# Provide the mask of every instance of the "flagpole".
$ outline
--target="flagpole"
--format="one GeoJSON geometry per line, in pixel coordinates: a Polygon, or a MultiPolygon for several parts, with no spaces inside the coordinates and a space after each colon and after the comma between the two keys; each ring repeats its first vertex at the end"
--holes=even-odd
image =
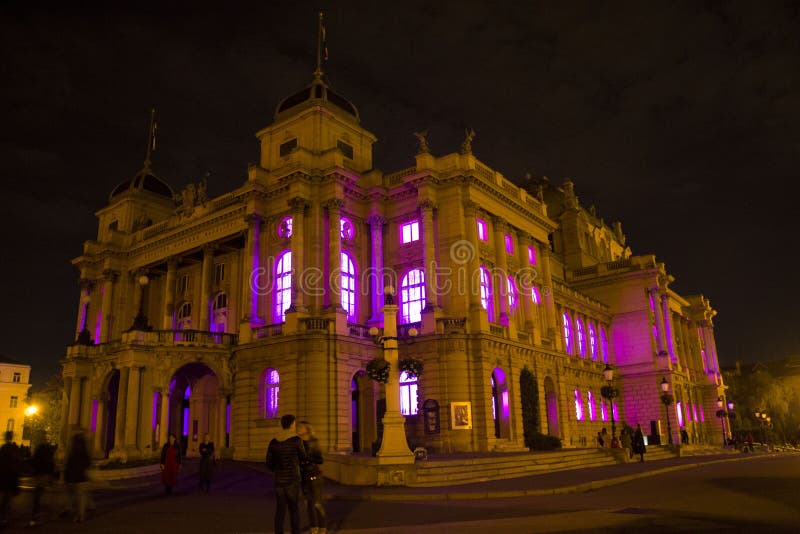
{"type": "Polygon", "coordinates": [[[316,66],[315,77],[321,77],[322,73],[321,67],[322,55],[322,33],[323,17],[323,13],[321,10],[318,17],[318,30],[317,49],[316,66]]]}
{"type": "Polygon", "coordinates": [[[151,164],[151,153],[154,148],[154,140],[155,118],[155,110],[153,107],[151,110],[151,116],[148,139],[147,147],[146,152],[146,158],[144,164],[145,169],[149,171],[151,164]]]}

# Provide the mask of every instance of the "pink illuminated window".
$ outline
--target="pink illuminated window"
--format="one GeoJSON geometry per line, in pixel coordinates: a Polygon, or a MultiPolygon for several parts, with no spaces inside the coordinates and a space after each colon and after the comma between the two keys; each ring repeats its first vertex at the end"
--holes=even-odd
{"type": "Polygon", "coordinates": [[[177,324],[179,330],[183,330],[191,328],[191,324],[192,306],[191,302],[184,302],[179,306],[177,314],[177,324]]]}
{"type": "Polygon", "coordinates": [[[531,292],[532,300],[534,304],[540,304],[541,302],[541,298],[540,293],[537,287],[535,286],[531,286],[531,292]]]}
{"type": "Polygon", "coordinates": [[[399,380],[400,400],[401,413],[406,416],[415,415],[418,413],[418,377],[410,378],[404,370],[400,376],[399,380]]]}
{"type": "Polygon", "coordinates": [[[264,376],[264,405],[263,403],[264,410],[263,414],[265,418],[274,418],[278,417],[279,407],[279,401],[280,379],[278,371],[271,368],[265,371],[264,376]]]}
{"type": "MultiPolygon", "coordinates": [[[[190,418],[190,409],[188,406],[188,402],[184,402],[183,415],[182,436],[188,436],[189,432],[190,418]]],[[[191,394],[191,386],[188,384],[184,392],[184,401],[189,401],[191,394]]]]}
{"type": "Polygon", "coordinates": [[[604,422],[608,420],[607,408],[605,403],[601,401],[599,404],[600,404],[600,406],[601,418],[604,422]]]}
{"type": "Polygon", "coordinates": [[[222,333],[226,331],[227,315],[227,297],[226,293],[222,292],[215,297],[212,304],[212,321],[210,325],[211,332],[222,333]]]}
{"type": "Polygon", "coordinates": [[[596,419],[595,404],[592,391],[587,391],[587,404],[589,416],[590,421],[594,421],[596,419]]]}
{"type": "Polygon", "coordinates": [[[421,313],[425,304],[425,291],[424,272],[420,269],[412,269],[402,278],[400,286],[401,314],[401,319],[403,323],[415,323],[421,321],[421,313]]]}
{"type": "Polygon", "coordinates": [[[292,217],[284,217],[280,222],[277,230],[279,237],[286,239],[287,238],[291,237],[292,233],[293,225],[292,227],[293,221],[292,217]]]}
{"type": "Polygon", "coordinates": [[[292,255],[291,251],[287,251],[280,255],[276,263],[275,272],[275,289],[273,315],[275,323],[284,322],[286,310],[290,307],[291,303],[292,282],[291,278],[292,268],[292,255]]]}
{"type": "Polygon", "coordinates": [[[588,325],[589,343],[589,352],[592,360],[597,361],[597,339],[595,325],[589,321],[588,325]]]}
{"type": "Polygon", "coordinates": [[[485,221],[481,219],[477,219],[477,228],[478,238],[483,241],[488,241],[488,235],[487,226],[485,221]]]}
{"type": "Polygon", "coordinates": [[[600,339],[603,356],[603,363],[609,363],[609,349],[608,340],[605,329],[602,325],[600,328],[600,339]]]}
{"type": "Polygon", "coordinates": [[[513,237],[509,234],[505,234],[505,244],[506,252],[509,254],[514,254],[514,246],[513,237]]]}
{"type": "Polygon", "coordinates": [[[419,226],[419,222],[415,220],[401,225],[400,228],[400,238],[402,244],[404,244],[416,241],[420,239],[419,226]]]}
{"type": "Polygon", "coordinates": [[[349,320],[355,320],[356,314],[356,276],[354,264],[350,257],[347,253],[341,252],[341,303],[342,307],[346,312],[349,320]]]}
{"type": "Polygon", "coordinates": [[[612,414],[615,421],[619,421],[618,407],[616,401],[612,401],[612,414]]]}
{"type": "Polygon", "coordinates": [[[702,404],[699,407],[700,422],[705,422],[704,410],[702,404]]]}
{"type": "Polygon", "coordinates": [[[704,349],[702,349],[701,351],[702,365],[703,363],[704,372],[708,372],[709,369],[707,359],[706,353],[704,349]]]}
{"type": "Polygon", "coordinates": [[[684,422],[682,406],[682,402],[678,401],[677,403],[676,401],[676,413],[679,427],[683,427],[684,426],[684,422]]]}
{"type": "Polygon", "coordinates": [[[528,246],[528,259],[530,264],[535,265],[537,260],[535,247],[531,245],[532,246],[528,246]]]}
{"type": "Polygon", "coordinates": [[[576,333],[578,349],[579,354],[582,358],[586,356],[586,344],[584,324],[582,319],[578,318],[576,320],[576,333]]]}
{"type": "Polygon", "coordinates": [[[571,355],[572,351],[572,332],[571,319],[568,313],[566,311],[562,313],[563,332],[565,344],[565,352],[571,355]]]}
{"type": "Polygon", "coordinates": [[[580,421],[584,420],[584,415],[583,404],[580,391],[579,389],[574,389],[574,397],[576,417],[577,420],[580,421]]]}
{"type": "Polygon", "coordinates": [[[512,276],[509,276],[507,280],[508,302],[510,312],[514,312],[517,306],[518,300],[516,285],[512,276]]]}
{"type": "Polygon", "coordinates": [[[491,275],[489,271],[485,266],[480,266],[480,293],[481,303],[484,309],[486,309],[488,313],[488,319],[491,323],[494,319],[493,315],[491,275]]]}
{"type": "Polygon", "coordinates": [[[354,235],[354,227],[350,219],[344,217],[340,219],[340,235],[343,240],[351,240],[354,235]]]}
{"type": "Polygon", "coordinates": [[[692,406],[693,419],[694,421],[698,421],[698,418],[697,405],[695,402],[692,406]]]}

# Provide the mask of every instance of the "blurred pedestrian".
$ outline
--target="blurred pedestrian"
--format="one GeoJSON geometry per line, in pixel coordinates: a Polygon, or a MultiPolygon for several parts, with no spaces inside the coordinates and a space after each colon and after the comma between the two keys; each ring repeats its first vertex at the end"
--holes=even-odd
{"type": "Polygon", "coordinates": [[[210,487],[213,475],[213,471],[215,466],[215,454],[214,443],[210,441],[210,436],[206,432],[199,447],[200,461],[199,471],[200,489],[206,493],[210,492],[210,487]]]}
{"type": "Polygon", "coordinates": [[[628,459],[632,459],[633,455],[632,450],[632,443],[631,430],[626,424],[623,428],[620,435],[622,448],[626,451],[626,455],[628,459]]]}
{"type": "Polygon", "coordinates": [[[598,431],[597,434],[596,441],[599,448],[603,448],[604,446],[604,440],[601,431],[598,431]]]}
{"type": "Polygon", "coordinates": [[[56,467],[54,458],[55,448],[53,445],[46,443],[41,443],[36,448],[30,461],[31,469],[34,480],[34,489],[31,516],[29,525],[34,527],[37,523],[38,517],[42,497],[46,490],[53,482],[56,477],[56,467]]]}
{"type": "Polygon", "coordinates": [[[646,452],[646,448],[644,440],[644,436],[640,424],[637,424],[636,430],[635,430],[632,442],[632,448],[633,454],[637,454],[640,455],[640,462],[644,462],[644,455],[646,452]]]}
{"type": "Polygon", "coordinates": [[[269,444],[266,456],[266,465],[274,474],[274,486],[276,498],[276,509],[274,523],[275,534],[283,534],[285,517],[287,508],[289,512],[292,534],[300,534],[299,502],[301,486],[300,465],[308,459],[302,439],[296,433],[295,415],[287,414],[281,417],[281,424],[282,430],[269,444]]]}
{"type": "Polygon", "coordinates": [[[19,494],[19,476],[21,469],[21,460],[19,448],[16,444],[12,442],[14,432],[8,431],[5,434],[5,443],[0,449],[0,491],[2,491],[2,499],[0,502],[0,524],[7,524],[7,515],[11,500],[15,496],[19,494]]]}
{"type": "Polygon", "coordinates": [[[685,427],[684,427],[680,429],[681,443],[687,445],[689,444],[689,436],[687,431],[686,431],[685,427]]]}
{"type": "Polygon", "coordinates": [[[72,436],[64,471],[64,478],[70,498],[71,508],[73,511],[73,520],[79,523],[85,520],[87,502],[88,500],[88,476],[87,472],[91,462],[87,445],[84,437],[82,433],[77,433],[72,436]]]}
{"type": "Polygon", "coordinates": [[[301,464],[302,484],[303,493],[306,499],[310,526],[310,534],[326,534],[327,518],[322,498],[323,482],[322,473],[320,466],[323,462],[319,441],[315,435],[313,429],[309,422],[301,421],[297,426],[297,431],[303,442],[308,458],[301,464]]]}
{"type": "Polygon", "coordinates": [[[160,463],[161,471],[161,476],[162,482],[165,487],[165,494],[172,494],[172,490],[176,486],[177,482],[178,473],[180,469],[182,460],[181,451],[177,443],[177,439],[175,433],[170,433],[168,437],[168,441],[162,448],[160,463]]]}

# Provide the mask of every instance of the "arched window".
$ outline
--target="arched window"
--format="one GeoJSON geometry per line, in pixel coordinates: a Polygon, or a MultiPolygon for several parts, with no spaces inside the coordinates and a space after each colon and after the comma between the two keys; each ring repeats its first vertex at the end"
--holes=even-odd
{"type": "Polygon", "coordinates": [[[280,379],[278,371],[269,367],[264,373],[263,378],[263,416],[266,418],[274,418],[278,417],[279,407],[279,401],[280,379]]]}
{"type": "Polygon", "coordinates": [[[681,401],[677,401],[676,404],[676,414],[678,422],[679,427],[683,427],[684,425],[683,412],[683,405],[681,401]]]}
{"type": "Polygon", "coordinates": [[[400,401],[401,413],[407,416],[418,414],[418,380],[416,376],[414,378],[410,378],[404,370],[400,376],[399,381],[400,401]]]}
{"type": "Polygon", "coordinates": [[[589,350],[592,360],[597,361],[597,339],[595,326],[592,322],[588,322],[589,346],[589,350]]]}
{"type": "Polygon", "coordinates": [[[190,329],[191,325],[192,306],[191,302],[184,302],[179,306],[177,314],[177,328],[180,330],[190,329]]]}
{"type": "Polygon", "coordinates": [[[600,401],[600,406],[601,418],[604,422],[608,420],[608,417],[606,403],[600,401]]]}
{"type": "Polygon", "coordinates": [[[579,389],[575,389],[574,392],[576,419],[581,422],[584,418],[583,404],[580,391],[579,389]]]}
{"type": "Polygon", "coordinates": [[[292,263],[291,251],[285,251],[278,259],[276,263],[275,272],[274,321],[274,322],[285,322],[285,312],[291,306],[292,279],[291,281],[292,263]]]}
{"type": "Polygon", "coordinates": [[[493,315],[491,275],[488,269],[482,265],[480,268],[480,293],[481,303],[484,309],[486,309],[488,313],[488,319],[491,323],[494,319],[493,315]]]}
{"type": "Polygon", "coordinates": [[[13,433],[15,429],[15,420],[13,419],[8,419],[7,424],[7,428],[6,432],[11,432],[13,433]]]}
{"type": "Polygon", "coordinates": [[[286,239],[287,238],[291,237],[293,228],[293,221],[292,217],[284,217],[279,224],[277,230],[279,237],[286,239]]]}
{"type": "Polygon", "coordinates": [[[513,313],[516,309],[518,301],[517,294],[516,285],[512,276],[509,276],[507,280],[508,302],[509,307],[509,311],[513,313]]]}
{"type": "Polygon", "coordinates": [[[565,344],[565,351],[568,355],[572,353],[572,332],[571,319],[568,313],[566,311],[562,313],[563,332],[565,344]]]}
{"type": "Polygon", "coordinates": [[[342,307],[346,312],[349,320],[354,321],[356,317],[356,274],[353,261],[347,253],[341,252],[341,303],[342,307]]]}
{"type": "Polygon", "coordinates": [[[541,296],[539,291],[537,287],[535,286],[531,286],[531,292],[532,300],[534,304],[541,304],[541,296]]]}
{"type": "Polygon", "coordinates": [[[421,312],[425,303],[425,293],[424,274],[421,269],[412,269],[402,278],[400,288],[401,312],[401,319],[403,323],[415,323],[421,321],[421,312]]]}
{"type": "Polygon", "coordinates": [[[600,328],[600,337],[603,356],[603,363],[609,363],[609,350],[608,341],[605,328],[602,325],[600,328]]]}
{"type": "Polygon", "coordinates": [[[578,349],[579,354],[582,358],[586,356],[586,344],[584,326],[583,320],[579,318],[576,318],[576,333],[578,349]]]}
{"type": "Polygon", "coordinates": [[[587,403],[589,418],[592,421],[596,420],[595,403],[592,391],[587,391],[587,403]]]}
{"type": "Polygon", "coordinates": [[[354,228],[352,222],[347,218],[340,218],[340,235],[343,240],[349,240],[353,238],[354,234],[354,228]]]}
{"type": "Polygon", "coordinates": [[[212,332],[216,332],[218,333],[225,332],[227,320],[227,306],[228,306],[226,293],[222,292],[215,297],[212,304],[212,322],[210,327],[212,332]]]}

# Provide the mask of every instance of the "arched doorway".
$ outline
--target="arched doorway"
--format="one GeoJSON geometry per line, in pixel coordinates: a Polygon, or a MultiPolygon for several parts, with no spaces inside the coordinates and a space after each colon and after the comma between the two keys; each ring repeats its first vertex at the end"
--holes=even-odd
{"type": "Polygon", "coordinates": [[[106,404],[105,409],[105,424],[101,427],[106,436],[102,442],[103,444],[104,456],[107,457],[115,445],[115,435],[117,408],[119,393],[120,371],[116,369],[110,375],[105,393],[106,404]]]}
{"type": "Polygon", "coordinates": [[[495,438],[510,438],[509,411],[510,413],[508,386],[506,376],[503,370],[499,368],[495,368],[492,373],[491,377],[492,397],[492,413],[494,421],[495,438]]]}
{"type": "Polygon", "coordinates": [[[547,433],[552,436],[560,437],[560,432],[558,416],[557,393],[552,378],[548,376],[544,381],[544,387],[546,411],[547,433]]]}
{"type": "Polygon", "coordinates": [[[376,399],[375,382],[369,379],[363,371],[357,371],[351,379],[351,414],[352,452],[370,451],[375,441],[379,437],[380,433],[378,426],[385,410],[385,400],[383,400],[383,410],[379,407],[380,401],[376,399]]]}
{"type": "Polygon", "coordinates": [[[197,455],[197,448],[204,434],[208,433],[219,449],[225,441],[226,413],[225,401],[219,397],[219,379],[207,365],[197,362],[182,366],[172,377],[169,388],[169,408],[167,419],[168,432],[176,435],[185,455],[190,456],[197,455]]]}

